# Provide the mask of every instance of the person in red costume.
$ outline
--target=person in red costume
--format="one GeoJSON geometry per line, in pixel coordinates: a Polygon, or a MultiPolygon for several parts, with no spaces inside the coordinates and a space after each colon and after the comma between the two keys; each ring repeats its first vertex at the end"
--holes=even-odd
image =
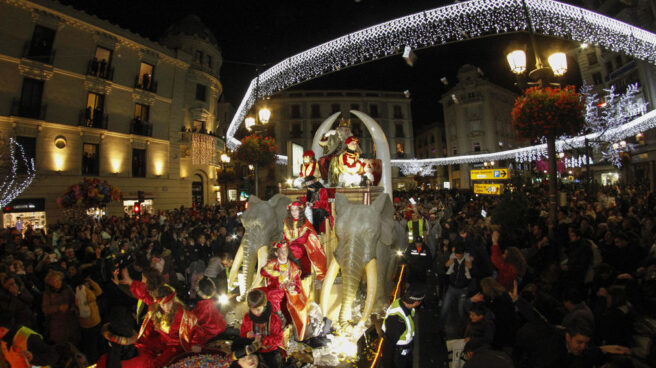
{"type": "Polygon", "coordinates": [[[198,317],[198,325],[202,326],[205,333],[199,344],[202,346],[208,341],[225,331],[226,327],[226,323],[224,317],[219,311],[215,303],[216,289],[215,283],[209,277],[203,277],[198,283],[196,290],[196,294],[200,299],[196,304],[193,310],[194,314],[198,317]]]}
{"type": "Polygon", "coordinates": [[[127,314],[124,308],[120,308],[114,311],[112,321],[103,325],[101,332],[103,337],[107,340],[110,347],[110,351],[101,356],[96,364],[96,368],[153,368],[153,357],[148,354],[144,351],[140,351],[136,348],[135,343],[137,339],[137,333],[132,327],[133,320],[127,314]]]}
{"type": "Polygon", "coordinates": [[[272,245],[276,250],[276,258],[272,259],[261,269],[261,273],[265,280],[266,286],[262,289],[265,293],[275,313],[282,313],[281,307],[285,306],[293,324],[299,341],[303,340],[308,319],[306,305],[307,307],[307,297],[304,292],[301,285],[301,270],[297,265],[289,261],[289,252],[288,243],[284,242],[276,242],[272,245]]]}
{"type": "Polygon", "coordinates": [[[304,181],[306,177],[319,175],[319,166],[315,158],[315,154],[312,150],[308,150],[303,153],[303,162],[300,167],[299,177],[294,180],[294,187],[299,188],[303,186],[304,181]]]}
{"type": "Polygon", "coordinates": [[[262,347],[258,350],[268,367],[282,367],[283,357],[284,352],[283,347],[283,333],[281,319],[272,310],[272,305],[268,302],[264,291],[257,289],[253,289],[247,295],[247,303],[250,311],[244,315],[240,330],[240,336],[245,338],[252,339],[254,344],[260,343],[262,347]]]}
{"type": "Polygon", "coordinates": [[[303,210],[304,206],[301,202],[295,201],[288,206],[288,216],[284,219],[283,238],[288,244],[292,256],[292,260],[299,263],[302,273],[300,278],[304,278],[312,273],[312,267],[314,267],[318,280],[323,280],[326,270],[326,254],[312,225],[306,218],[303,210]]]}
{"type": "Polygon", "coordinates": [[[175,289],[165,284],[156,288],[152,294],[147,291],[145,283],[131,279],[126,269],[121,282],[130,285],[130,290],[134,297],[148,305],[148,311],[140,327],[137,343],[138,348],[155,357],[153,361],[153,367],[158,368],[165,366],[172,358],[181,353],[190,351],[197,353],[202,350],[201,343],[206,340],[205,333],[202,326],[198,325],[198,317],[185,306],[183,302],[176,297],[175,289]]]}

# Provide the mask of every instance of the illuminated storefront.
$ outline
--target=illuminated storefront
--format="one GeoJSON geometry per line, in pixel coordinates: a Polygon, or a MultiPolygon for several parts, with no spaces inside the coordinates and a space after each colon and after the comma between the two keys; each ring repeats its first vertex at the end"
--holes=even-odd
{"type": "Polygon", "coordinates": [[[3,209],[3,227],[14,227],[19,218],[22,221],[24,230],[29,225],[36,229],[46,227],[45,198],[36,198],[34,199],[17,199],[12,202],[3,209]]]}

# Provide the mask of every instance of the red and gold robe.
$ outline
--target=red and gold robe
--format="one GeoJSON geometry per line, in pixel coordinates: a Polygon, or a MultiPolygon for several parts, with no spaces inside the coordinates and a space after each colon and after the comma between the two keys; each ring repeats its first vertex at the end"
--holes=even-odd
{"type": "Polygon", "coordinates": [[[193,345],[202,345],[206,338],[206,334],[202,327],[198,325],[198,317],[191,311],[186,309],[183,303],[176,298],[173,302],[177,304],[176,314],[170,324],[166,323],[161,310],[146,289],[145,284],[139,281],[134,281],[130,286],[130,290],[134,296],[148,305],[149,309],[140,328],[136,345],[139,350],[143,350],[149,355],[158,357],[153,362],[155,367],[162,367],[169,363],[171,359],[181,353],[190,351],[193,345]],[[157,324],[155,320],[161,320],[157,324]]]}
{"type": "Polygon", "coordinates": [[[326,257],[325,252],[315,231],[311,223],[307,219],[303,225],[294,220],[294,226],[292,229],[285,220],[283,234],[284,240],[288,242],[290,251],[294,258],[300,260],[301,269],[302,273],[301,278],[305,277],[311,274],[313,265],[319,280],[323,280],[326,272],[326,257]]]}
{"type": "Polygon", "coordinates": [[[262,289],[266,294],[268,299],[272,306],[274,312],[281,310],[281,303],[286,299],[286,307],[299,339],[303,339],[308,320],[307,309],[307,297],[304,292],[301,285],[301,271],[299,267],[290,260],[282,265],[277,258],[269,261],[261,270],[261,275],[265,278],[266,286],[262,289]],[[293,290],[285,289],[280,285],[289,280],[293,283],[293,290]]]}
{"type": "Polygon", "coordinates": [[[348,150],[341,153],[338,157],[338,168],[340,173],[351,174],[351,175],[356,174],[360,175],[364,173],[365,166],[363,162],[359,160],[359,153],[355,152],[349,152],[348,150]]]}
{"type": "Polygon", "coordinates": [[[316,160],[312,160],[311,162],[301,164],[300,172],[299,177],[317,176],[318,162],[317,164],[316,160]]]}

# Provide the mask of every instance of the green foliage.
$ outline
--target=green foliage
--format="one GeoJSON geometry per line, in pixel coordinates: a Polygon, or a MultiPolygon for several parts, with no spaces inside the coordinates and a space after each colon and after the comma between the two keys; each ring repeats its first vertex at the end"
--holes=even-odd
{"type": "Polygon", "coordinates": [[[275,162],[277,151],[275,139],[271,137],[262,137],[254,134],[245,137],[241,140],[241,144],[238,149],[234,152],[234,157],[240,161],[261,166],[267,166],[275,162]]]}

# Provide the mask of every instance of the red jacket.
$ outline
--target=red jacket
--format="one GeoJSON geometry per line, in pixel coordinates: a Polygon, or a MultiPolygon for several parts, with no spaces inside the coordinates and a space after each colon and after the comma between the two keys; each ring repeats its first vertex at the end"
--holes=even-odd
{"type": "Polygon", "coordinates": [[[495,244],[492,247],[492,251],[491,260],[493,264],[496,268],[498,272],[497,281],[502,285],[509,291],[513,289],[513,283],[518,276],[518,272],[514,265],[506,262],[502,255],[499,245],[495,244]]]}
{"type": "Polygon", "coordinates": [[[213,299],[208,299],[206,300],[202,300],[198,302],[192,312],[198,317],[197,325],[201,327],[204,333],[200,341],[199,345],[203,346],[208,340],[225,331],[226,327],[225,319],[219,311],[213,299]]]}
{"type": "MultiPolygon", "coordinates": [[[[262,343],[263,347],[259,351],[263,353],[270,352],[283,347],[283,333],[281,320],[275,313],[271,312],[268,324],[268,334],[262,336],[262,343]]],[[[252,331],[254,332],[253,322],[250,317],[250,313],[246,313],[243,318],[240,330],[240,337],[247,337],[248,332],[252,331]]]]}
{"type": "MultiPolygon", "coordinates": [[[[136,357],[126,360],[121,361],[121,368],[150,368],[154,367],[152,363],[154,358],[140,351],[136,357]]],[[[108,353],[106,353],[100,357],[96,364],[96,368],[106,368],[107,364],[108,353]]]]}

